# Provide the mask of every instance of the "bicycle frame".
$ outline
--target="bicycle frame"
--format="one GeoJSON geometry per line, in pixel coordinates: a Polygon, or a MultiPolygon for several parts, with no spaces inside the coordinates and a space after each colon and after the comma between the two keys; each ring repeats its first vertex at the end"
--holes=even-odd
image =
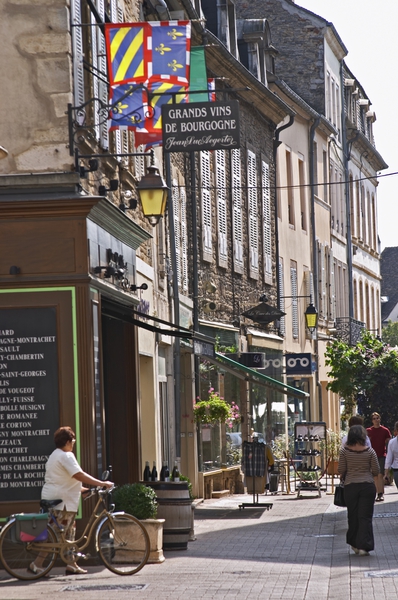
{"type": "MultiPolygon", "coordinates": [[[[27,546],[40,552],[49,552],[49,547],[53,551],[57,552],[64,562],[66,562],[64,554],[70,548],[77,548],[79,552],[85,550],[89,545],[95,532],[105,519],[108,518],[112,521],[112,517],[113,513],[107,510],[103,496],[98,491],[99,497],[81,536],[76,541],[70,541],[65,538],[64,531],[53,516],[52,520],[56,525],[56,530],[50,521],[49,525],[58,539],[61,538],[60,540],[54,543],[50,542],[33,542],[27,546]],[[102,510],[97,514],[102,503],[102,510]]],[[[116,516],[124,513],[115,513],[116,516]]]]}

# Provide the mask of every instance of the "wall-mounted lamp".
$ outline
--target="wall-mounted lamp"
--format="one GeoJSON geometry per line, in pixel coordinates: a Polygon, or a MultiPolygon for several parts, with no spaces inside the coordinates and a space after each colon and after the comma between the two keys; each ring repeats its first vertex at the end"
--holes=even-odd
{"type": "Polygon", "coordinates": [[[260,295],[259,300],[261,302],[267,302],[268,300],[268,298],[266,294],[264,293],[260,295]]]}
{"type": "Polygon", "coordinates": [[[114,267],[107,265],[109,266],[98,266],[94,268],[94,273],[99,274],[103,271],[104,271],[104,278],[109,278],[116,275],[116,270],[114,267]]]}
{"type": "Polygon", "coordinates": [[[12,275],[17,275],[21,273],[21,271],[20,267],[16,266],[11,266],[9,270],[9,274],[12,275]]]}
{"type": "Polygon", "coordinates": [[[307,327],[312,334],[315,330],[316,330],[318,322],[318,313],[315,307],[311,302],[304,313],[307,327]]]}
{"type": "Polygon", "coordinates": [[[85,178],[87,173],[97,171],[99,166],[99,163],[97,159],[90,159],[88,162],[89,167],[87,170],[83,165],[79,166],[79,171],[81,178],[85,178]]]}
{"type": "Polygon", "coordinates": [[[123,212],[126,212],[126,210],[135,210],[138,202],[136,198],[133,198],[133,194],[132,194],[131,190],[127,190],[122,193],[122,200],[119,205],[119,209],[123,212]]]}
{"type": "Polygon", "coordinates": [[[133,292],[135,292],[138,290],[146,290],[148,289],[148,285],[145,283],[144,283],[139,286],[138,286],[134,284],[130,286],[130,290],[133,292]]]}
{"type": "Polygon", "coordinates": [[[110,188],[106,188],[105,186],[99,186],[98,190],[100,196],[106,196],[107,192],[111,191],[115,191],[118,189],[119,185],[119,181],[118,179],[114,179],[109,181],[110,188]]]}
{"type": "Polygon", "coordinates": [[[311,295],[305,295],[301,296],[284,296],[280,299],[286,299],[290,298],[291,299],[306,298],[310,298],[310,303],[307,308],[304,314],[306,322],[306,325],[310,332],[312,333],[316,330],[318,322],[318,312],[313,304],[311,295]]]}
{"type": "Polygon", "coordinates": [[[140,199],[144,216],[148,219],[152,226],[156,225],[164,214],[166,206],[168,189],[156,166],[152,165],[148,167],[148,172],[140,181],[137,185],[137,189],[140,199]]]}

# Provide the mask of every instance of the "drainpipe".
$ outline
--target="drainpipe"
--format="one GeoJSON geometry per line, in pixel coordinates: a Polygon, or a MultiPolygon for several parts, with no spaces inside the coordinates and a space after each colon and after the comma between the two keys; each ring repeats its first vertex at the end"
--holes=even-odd
{"type": "MultiPolygon", "coordinates": [[[[279,245],[278,199],[277,178],[277,151],[280,144],[282,143],[279,138],[281,132],[293,125],[295,117],[294,115],[290,115],[288,122],[280,127],[275,129],[275,133],[273,141],[274,180],[274,214],[275,236],[276,285],[277,293],[277,308],[280,309],[281,292],[280,279],[280,273],[279,258],[280,260],[279,245]]],[[[287,400],[287,396],[285,396],[285,428],[286,450],[288,453],[288,421],[287,400]]],[[[278,321],[278,333],[280,333],[280,321],[278,321]]]]}
{"type": "Polygon", "coordinates": [[[277,300],[277,308],[280,309],[281,292],[280,285],[280,273],[279,260],[280,256],[279,251],[279,244],[278,201],[277,178],[277,151],[280,144],[282,143],[279,138],[281,132],[293,125],[295,116],[291,115],[288,122],[275,130],[275,133],[273,141],[273,152],[274,170],[275,174],[274,179],[274,214],[275,236],[275,244],[276,278],[277,300]]]}
{"type": "MultiPolygon", "coordinates": [[[[318,304],[318,261],[316,241],[315,205],[315,179],[314,175],[316,166],[314,154],[314,143],[315,133],[320,121],[320,116],[317,116],[314,120],[310,128],[309,151],[309,155],[310,163],[309,167],[310,181],[310,185],[311,227],[312,259],[314,298],[311,298],[316,308],[318,304]]],[[[318,394],[318,401],[319,421],[322,421],[323,417],[322,396],[322,388],[319,377],[319,345],[317,333],[314,342],[314,346],[316,365],[315,383],[318,394]]]]}

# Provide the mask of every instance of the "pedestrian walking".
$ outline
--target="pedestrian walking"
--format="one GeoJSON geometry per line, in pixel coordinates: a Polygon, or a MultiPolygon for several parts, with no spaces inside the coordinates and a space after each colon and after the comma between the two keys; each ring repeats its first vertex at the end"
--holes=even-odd
{"type": "Polygon", "coordinates": [[[366,430],[371,442],[372,446],[376,453],[379,464],[379,474],[375,482],[377,491],[377,496],[376,501],[379,502],[384,500],[384,475],[385,467],[386,447],[391,437],[391,433],[389,429],[381,425],[381,417],[376,411],[371,415],[373,425],[366,430]]]}
{"type": "MultiPolygon", "coordinates": [[[[354,425],[363,425],[363,418],[359,415],[355,415],[351,416],[348,422],[348,426],[349,428],[353,426],[354,425]]],[[[344,435],[341,441],[341,445],[344,446],[347,442],[348,433],[344,435]]],[[[369,438],[370,437],[366,436],[366,446],[371,447],[371,443],[369,438]]]]}
{"type": "Polygon", "coordinates": [[[394,426],[394,438],[389,441],[388,445],[387,456],[385,462],[385,466],[384,475],[385,479],[389,481],[389,472],[392,467],[394,481],[398,489],[398,420],[394,426]]]}
{"type": "Polygon", "coordinates": [[[344,484],[344,497],[347,508],[348,518],[348,528],[346,540],[356,554],[363,555],[368,555],[370,551],[374,550],[374,539],[372,522],[376,489],[374,479],[379,473],[379,466],[376,453],[373,448],[366,447],[366,430],[360,425],[354,425],[349,429],[347,443],[340,451],[338,470],[340,476],[344,484]]]}

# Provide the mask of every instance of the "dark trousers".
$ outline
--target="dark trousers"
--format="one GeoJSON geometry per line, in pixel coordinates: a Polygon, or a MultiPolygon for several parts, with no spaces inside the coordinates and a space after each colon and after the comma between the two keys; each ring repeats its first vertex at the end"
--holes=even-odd
{"type": "Polygon", "coordinates": [[[347,508],[348,516],[348,529],[346,538],[347,544],[355,548],[370,551],[374,549],[374,542],[372,522],[375,496],[376,496],[376,488],[374,483],[367,483],[353,483],[344,486],[344,496],[347,508]]]}

